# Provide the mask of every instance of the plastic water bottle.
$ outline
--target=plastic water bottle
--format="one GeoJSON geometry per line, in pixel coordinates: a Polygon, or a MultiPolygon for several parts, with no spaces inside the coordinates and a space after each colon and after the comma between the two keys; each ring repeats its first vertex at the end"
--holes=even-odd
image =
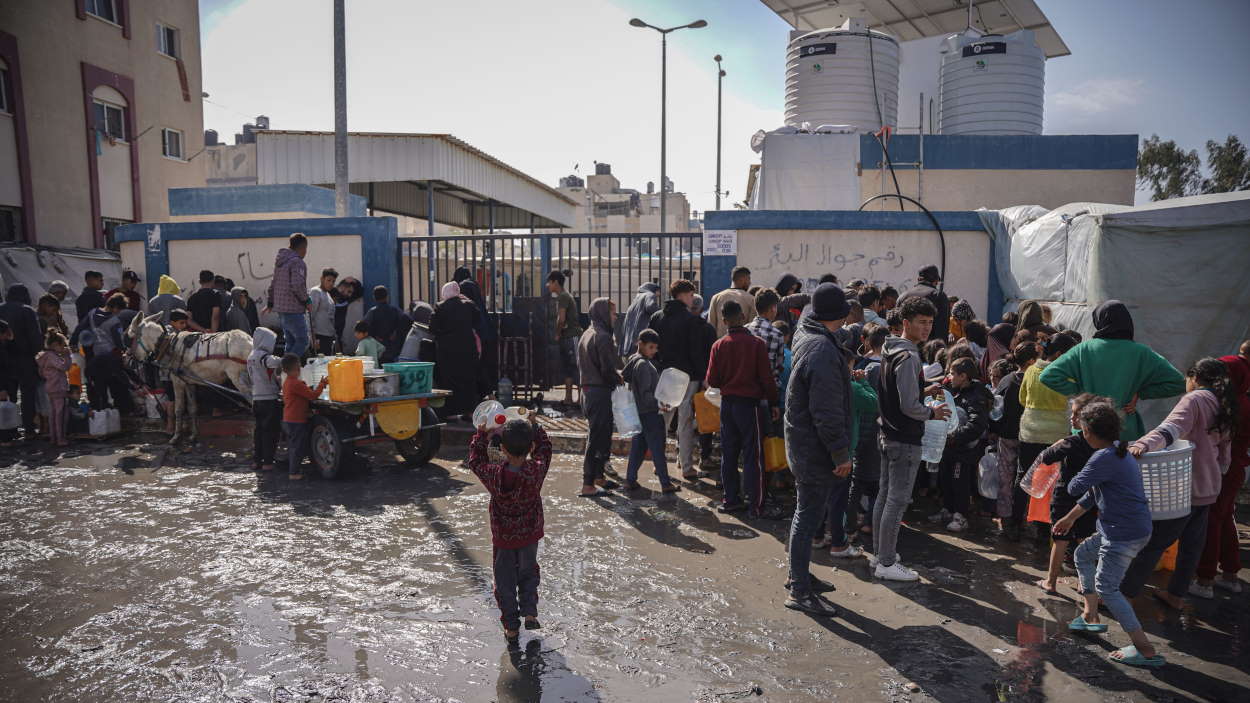
{"type": "Polygon", "coordinates": [[[485,424],[488,431],[495,429],[504,423],[495,421],[501,416],[504,411],[504,406],[496,400],[486,400],[479,404],[472,414],[473,427],[477,428],[485,424]]]}
{"type": "Polygon", "coordinates": [[[508,405],[512,402],[513,394],[513,383],[507,376],[501,376],[498,383],[496,395],[496,399],[503,405],[508,405]]]}
{"type": "Polygon", "coordinates": [[[946,441],[948,425],[946,420],[929,419],[925,423],[924,434],[922,438],[922,449],[921,460],[930,463],[929,471],[933,473],[937,470],[936,466],[941,460],[946,441]]]}
{"type": "Polygon", "coordinates": [[[678,407],[683,401],[691,379],[688,374],[674,367],[666,368],[660,375],[654,394],[658,403],[673,408],[678,407]]]}
{"type": "Polygon", "coordinates": [[[993,407],[991,408],[990,415],[991,420],[998,421],[1002,419],[1004,412],[1004,400],[1003,396],[995,394],[994,397],[993,407]]]}

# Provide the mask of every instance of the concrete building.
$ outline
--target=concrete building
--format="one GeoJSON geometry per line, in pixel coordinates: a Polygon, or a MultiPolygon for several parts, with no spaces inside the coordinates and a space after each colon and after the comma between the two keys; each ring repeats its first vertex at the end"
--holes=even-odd
{"type": "Polygon", "coordinates": [[[11,0],[0,4],[0,191],[0,239],[63,247],[114,248],[113,232],[120,223],[168,220],[167,188],[204,186],[203,160],[194,158],[204,147],[198,0],[164,0],[158,3],[121,0],[11,0]]]}
{"type": "MultiPolygon", "coordinates": [[[[666,198],[666,232],[675,233],[698,231],[692,224],[691,209],[684,193],[675,192],[670,179],[664,195],[654,192],[654,184],[648,183],[647,192],[621,187],[620,181],[613,175],[609,164],[596,163],[596,173],[587,177],[585,181],[575,175],[562,178],[558,190],[578,203],[574,227],[563,229],[564,233],[656,233],[660,231],[660,197],[666,198]]],[[[545,229],[538,232],[558,232],[562,230],[545,229]]]]}

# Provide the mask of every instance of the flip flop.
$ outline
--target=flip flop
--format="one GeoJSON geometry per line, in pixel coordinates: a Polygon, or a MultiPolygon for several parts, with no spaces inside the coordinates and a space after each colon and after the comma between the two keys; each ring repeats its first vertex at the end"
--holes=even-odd
{"type": "Polygon", "coordinates": [[[1139,653],[1135,646],[1129,645],[1113,652],[1110,654],[1120,654],[1120,657],[1108,656],[1111,661],[1134,667],[1149,668],[1160,668],[1166,664],[1165,658],[1161,655],[1156,654],[1154,657],[1145,657],[1139,653]]]}
{"type": "Polygon", "coordinates": [[[1068,625],[1070,631],[1080,631],[1096,633],[1102,633],[1108,631],[1108,625],[1103,623],[1089,623],[1084,620],[1083,616],[1077,616],[1068,625]]]}
{"type": "Polygon", "coordinates": [[[605,497],[611,494],[607,491],[600,489],[593,493],[589,494],[585,494],[581,493],[577,494],[578,497],[585,498],[590,498],[605,497]]]}
{"type": "Polygon", "coordinates": [[[1045,585],[1045,579],[1041,579],[1035,583],[1038,587],[1042,589],[1046,595],[1056,596],[1059,595],[1058,591],[1054,588],[1050,588],[1045,585]]]}

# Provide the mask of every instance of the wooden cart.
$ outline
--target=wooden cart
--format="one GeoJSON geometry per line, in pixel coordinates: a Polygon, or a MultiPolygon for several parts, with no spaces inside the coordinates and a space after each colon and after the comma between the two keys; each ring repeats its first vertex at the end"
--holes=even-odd
{"type": "Polygon", "coordinates": [[[309,455],[323,478],[334,479],[346,465],[358,445],[377,442],[393,441],[406,466],[419,467],[428,464],[436,455],[441,445],[441,423],[433,409],[442,405],[451,392],[435,389],[427,393],[366,398],[350,402],[316,399],[311,402],[313,416],[310,420],[309,455]]]}

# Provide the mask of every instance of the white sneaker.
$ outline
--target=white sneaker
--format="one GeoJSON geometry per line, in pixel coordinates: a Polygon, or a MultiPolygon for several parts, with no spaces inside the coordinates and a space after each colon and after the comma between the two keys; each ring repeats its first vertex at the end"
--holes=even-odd
{"type": "Polygon", "coordinates": [[[954,513],[950,521],[946,526],[947,529],[953,532],[961,532],[967,529],[969,525],[967,520],[961,513],[954,513]]]}
{"type": "Polygon", "coordinates": [[[1214,599],[1214,589],[1212,585],[1205,585],[1193,580],[1188,588],[1188,594],[1205,599],[1214,599]]]}
{"type": "Polygon", "coordinates": [[[862,548],[848,543],[845,549],[839,550],[830,550],[830,556],[834,558],[842,558],[846,559],[860,557],[863,553],[862,548]]]}
{"type": "Polygon", "coordinates": [[[1241,582],[1238,580],[1230,580],[1222,578],[1217,578],[1214,582],[1215,586],[1233,593],[1241,593],[1243,589],[1241,582]]]}
{"type": "Polygon", "coordinates": [[[887,567],[878,564],[874,570],[874,577],[885,580],[910,582],[919,580],[919,576],[916,571],[904,566],[900,563],[896,561],[895,563],[887,567]]]}
{"type": "Polygon", "coordinates": [[[952,514],[947,510],[943,508],[941,511],[928,517],[929,523],[938,524],[944,523],[952,519],[952,514]]]}

